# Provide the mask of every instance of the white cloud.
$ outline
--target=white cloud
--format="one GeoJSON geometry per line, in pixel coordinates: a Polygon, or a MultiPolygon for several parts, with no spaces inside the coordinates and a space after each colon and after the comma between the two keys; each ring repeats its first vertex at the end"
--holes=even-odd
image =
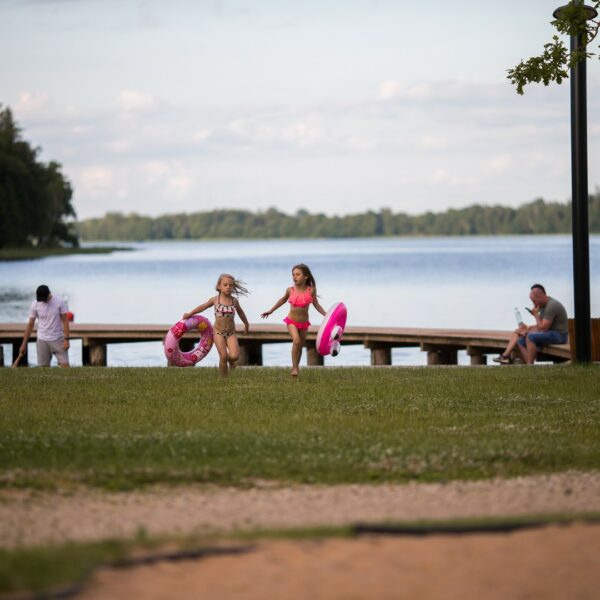
{"type": "Polygon", "coordinates": [[[193,138],[194,140],[199,142],[203,142],[209,139],[212,133],[211,131],[206,129],[202,129],[193,134],[193,138]]]}
{"type": "Polygon", "coordinates": [[[385,81],[380,84],[379,89],[379,99],[386,100],[395,97],[399,94],[402,88],[400,82],[396,81],[385,81]]]}
{"type": "Polygon", "coordinates": [[[132,141],[129,139],[116,139],[109,143],[108,146],[111,152],[115,154],[123,154],[131,150],[132,146],[132,141]]]}
{"type": "Polygon", "coordinates": [[[490,171],[494,172],[501,173],[508,171],[515,164],[511,156],[506,154],[503,154],[492,158],[486,162],[486,168],[490,171]]]}
{"type": "MultiPolygon", "coordinates": [[[[394,210],[435,210],[478,202],[521,204],[538,196],[563,199],[569,195],[569,167],[568,102],[563,107],[560,95],[535,93],[522,98],[496,84],[472,84],[459,82],[390,83],[384,90],[387,100],[290,106],[260,106],[253,108],[178,107],[159,103],[153,96],[132,92],[121,97],[120,105],[109,111],[55,106],[26,114],[18,122],[26,129],[28,138],[43,148],[45,159],[59,160],[75,186],[75,205],[81,218],[107,210],[130,210],[150,214],[166,213],[173,202],[191,211],[225,205],[254,209],[275,205],[288,212],[303,208],[341,213],[361,211],[366,206],[389,206],[394,210]],[[152,108],[152,119],[143,112],[152,108]]],[[[592,157],[600,139],[594,128],[594,111],[590,111],[590,188],[597,184],[592,157]]]]}
{"type": "Polygon", "coordinates": [[[233,120],[228,124],[227,128],[230,132],[239,137],[248,137],[249,134],[247,122],[244,119],[238,118],[233,120]]]}
{"type": "Polygon", "coordinates": [[[431,96],[432,88],[430,84],[424,83],[417,83],[409,84],[399,81],[393,81],[389,80],[381,83],[379,87],[379,98],[382,100],[388,100],[396,98],[421,99],[429,98],[431,96]]]}
{"type": "Polygon", "coordinates": [[[457,172],[452,172],[444,168],[439,168],[434,170],[432,177],[432,179],[435,183],[444,185],[461,186],[468,184],[468,180],[464,177],[456,173],[457,172]]]}
{"type": "Polygon", "coordinates": [[[169,166],[166,162],[156,161],[152,161],[144,163],[140,166],[141,175],[153,185],[167,174],[169,170],[169,166]]]}
{"type": "Polygon", "coordinates": [[[76,175],[76,182],[78,186],[83,193],[96,194],[109,190],[113,187],[116,180],[114,168],[106,166],[94,165],[82,168],[76,175]]]}
{"type": "Polygon", "coordinates": [[[167,183],[166,190],[168,196],[176,195],[178,199],[179,198],[185,197],[191,189],[193,184],[192,178],[188,175],[184,174],[180,174],[170,178],[167,183]]]}
{"type": "Polygon", "coordinates": [[[281,136],[283,140],[291,142],[306,147],[317,143],[325,138],[324,132],[321,128],[301,122],[300,123],[296,123],[284,129],[281,136]]]}
{"type": "Polygon", "coordinates": [[[158,106],[158,100],[153,95],[130,90],[123,90],[118,97],[118,103],[121,109],[125,111],[145,111],[153,109],[158,106]]]}
{"type": "Polygon", "coordinates": [[[434,134],[425,134],[417,139],[417,143],[418,147],[424,150],[442,150],[448,148],[448,143],[447,139],[438,135],[434,134]]]}
{"type": "Polygon", "coordinates": [[[19,98],[15,108],[16,112],[21,113],[28,113],[40,111],[48,106],[49,98],[48,93],[44,92],[35,93],[24,91],[19,94],[19,98]]]}

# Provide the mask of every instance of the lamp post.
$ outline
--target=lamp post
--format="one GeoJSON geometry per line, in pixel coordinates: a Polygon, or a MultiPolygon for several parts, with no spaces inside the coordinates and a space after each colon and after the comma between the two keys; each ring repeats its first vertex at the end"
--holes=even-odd
{"type": "MultiPolygon", "coordinates": [[[[576,363],[591,363],[591,327],[589,246],[588,201],[587,125],[586,80],[586,60],[585,56],[571,67],[570,72],[571,147],[572,180],[572,228],[575,322],[575,337],[576,363]]],[[[570,45],[571,53],[584,45],[583,33],[570,36],[570,45]]],[[[584,5],[582,0],[575,0],[586,10],[586,20],[594,19],[598,14],[594,8],[584,5]]],[[[553,14],[556,19],[565,6],[556,9],[553,14]]]]}

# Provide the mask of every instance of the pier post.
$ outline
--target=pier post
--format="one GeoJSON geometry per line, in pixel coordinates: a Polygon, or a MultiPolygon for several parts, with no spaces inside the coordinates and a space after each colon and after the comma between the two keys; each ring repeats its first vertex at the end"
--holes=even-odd
{"type": "Polygon", "coordinates": [[[83,366],[107,366],[107,348],[106,344],[100,343],[92,339],[84,338],[82,342],[82,362],[83,366]]]}
{"type": "Polygon", "coordinates": [[[467,346],[467,353],[470,358],[470,363],[472,366],[483,365],[487,365],[487,357],[481,348],[479,348],[472,346],[467,346]]]}
{"type": "Polygon", "coordinates": [[[238,361],[238,366],[262,366],[263,362],[262,351],[262,343],[257,343],[248,342],[244,343],[240,343],[240,353],[238,361]]]}
{"type": "MultiPolygon", "coordinates": [[[[12,342],[12,356],[13,362],[18,357],[21,343],[19,342],[12,342]]],[[[26,344],[25,354],[21,359],[18,366],[21,367],[29,367],[28,356],[28,349],[26,344]]]]}
{"type": "Polygon", "coordinates": [[[454,365],[458,364],[458,349],[450,346],[437,346],[429,344],[421,344],[421,350],[427,352],[427,365],[431,366],[436,365],[454,365]]]}
{"type": "Polygon", "coordinates": [[[307,352],[307,366],[324,366],[324,357],[319,354],[317,350],[314,342],[308,342],[306,346],[307,352]]]}
{"type": "Polygon", "coordinates": [[[371,347],[371,366],[388,366],[392,364],[392,348],[388,346],[377,346],[375,347],[371,347]]]}
{"type": "Polygon", "coordinates": [[[442,364],[441,361],[439,353],[437,350],[431,350],[427,351],[427,365],[430,366],[442,364]]]}
{"type": "Polygon", "coordinates": [[[388,366],[392,365],[392,347],[394,346],[387,343],[375,342],[371,340],[366,340],[364,343],[364,347],[370,350],[371,366],[388,366]]]}
{"type": "Polygon", "coordinates": [[[90,366],[107,367],[107,348],[106,344],[101,344],[97,343],[90,346],[90,366]]]}
{"type": "Polygon", "coordinates": [[[473,366],[486,365],[488,364],[487,357],[486,355],[482,354],[476,354],[470,356],[470,364],[473,366]]]}

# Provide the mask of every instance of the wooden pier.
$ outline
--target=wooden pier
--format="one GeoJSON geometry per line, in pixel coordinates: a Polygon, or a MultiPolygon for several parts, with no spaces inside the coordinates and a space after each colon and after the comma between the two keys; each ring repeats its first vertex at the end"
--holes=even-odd
{"type": "MultiPolygon", "coordinates": [[[[416,347],[427,354],[427,365],[452,365],[458,362],[458,351],[465,350],[470,359],[470,365],[487,365],[487,355],[497,355],[505,348],[511,331],[483,330],[471,330],[382,327],[347,327],[341,345],[361,345],[370,350],[372,366],[392,365],[392,349],[400,347],[416,347]]],[[[85,324],[70,323],[71,339],[82,339],[82,365],[87,366],[107,366],[107,348],[110,344],[162,341],[171,325],[85,324]]],[[[248,335],[239,335],[240,353],[239,365],[263,365],[262,346],[266,344],[291,342],[285,325],[252,324],[248,335]]],[[[0,323],[0,344],[12,344],[12,357],[17,356],[25,328],[25,323],[0,323]]],[[[571,359],[570,344],[547,346],[537,359],[555,362],[563,362],[571,359]]],[[[316,352],[315,342],[318,328],[314,326],[309,329],[307,340],[307,363],[314,366],[323,365],[323,357],[316,352]]],[[[199,336],[189,333],[183,337],[180,346],[184,350],[191,349],[199,336]]],[[[4,357],[0,346],[0,364],[4,365],[4,357]]],[[[28,366],[26,355],[21,361],[21,365],[28,366]]],[[[35,341],[35,330],[29,340],[35,341]]]]}

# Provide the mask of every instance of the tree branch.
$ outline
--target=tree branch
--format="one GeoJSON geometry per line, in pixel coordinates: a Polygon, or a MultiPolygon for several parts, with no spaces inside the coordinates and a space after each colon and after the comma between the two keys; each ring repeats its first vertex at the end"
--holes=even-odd
{"type": "MultiPolygon", "coordinates": [[[[566,6],[562,7],[559,16],[550,23],[559,33],[571,36],[581,36],[582,42],[581,46],[572,51],[568,50],[556,34],[552,37],[553,41],[544,45],[544,50],[542,54],[520,62],[516,67],[507,70],[507,77],[515,87],[518,94],[523,95],[525,86],[530,83],[538,83],[543,82],[546,86],[553,81],[560,85],[564,79],[568,78],[568,71],[579,62],[597,54],[588,50],[590,43],[597,37],[600,27],[600,21],[588,20],[588,13],[582,2],[578,0],[571,0],[566,6]]],[[[600,0],[594,0],[591,7],[597,10],[600,5],[600,0]]]]}

